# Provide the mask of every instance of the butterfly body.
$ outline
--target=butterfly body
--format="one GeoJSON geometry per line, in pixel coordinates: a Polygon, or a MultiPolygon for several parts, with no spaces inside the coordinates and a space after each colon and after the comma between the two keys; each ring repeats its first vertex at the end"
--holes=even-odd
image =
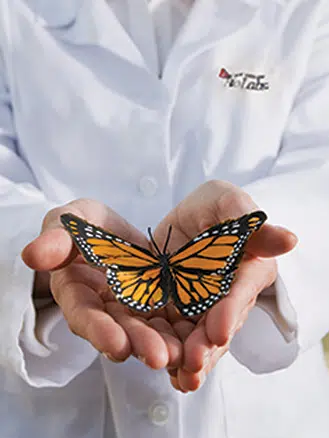
{"type": "Polygon", "coordinates": [[[98,267],[106,268],[107,281],[118,301],[132,309],[142,312],[148,312],[162,308],[171,300],[182,315],[189,317],[201,314],[211,307],[220,299],[228,294],[234,275],[243,255],[245,246],[251,234],[261,226],[266,219],[266,214],[260,211],[215,225],[197,236],[175,252],[171,254],[166,251],[170,236],[170,229],[163,251],[159,250],[149,230],[150,237],[157,254],[129,242],[111,233],[93,225],[72,214],[61,215],[61,221],[70,234],[79,250],[87,262],[98,267]]]}

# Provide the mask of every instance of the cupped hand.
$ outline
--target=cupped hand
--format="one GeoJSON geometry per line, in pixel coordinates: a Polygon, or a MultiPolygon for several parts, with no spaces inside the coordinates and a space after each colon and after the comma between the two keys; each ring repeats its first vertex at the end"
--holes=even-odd
{"type": "MultiPolygon", "coordinates": [[[[230,294],[216,304],[201,317],[190,321],[179,317],[168,307],[167,312],[168,318],[184,346],[183,361],[181,367],[168,369],[174,387],[184,392],[199,389],[208,374],[229,347],[230,341],[246,320],[249,312],[256,302],[258,294],[275,282],[277,274],[276,257],[293,249],[297,242],[297,237],[289,231],[281,227],[277,227],[266,223],[261,229],[252,236],[247,245],[245,255],[235,276],[235,280],[231,286],[230,294]]],[[[165,239],[170,224],[173,228],[169,249],[173,252],[198,234],[211,226],[230,218],[235,218],[259,209],[247,193],[232,184],[221,181],[210,181],[201,186],[184,200],[160,223],[155,232],[155,239],[160,245],[165,239]]]]}
{"type": "MultiPolygon", "coordinates": [[[[297,242],[296,236],[287,230],[266,224],[249,240],[245,257],[240,266],[229,295],[200,318],[188,320],[178,314],[172,305],[146,316],[129,310],[116,301],[107,285],[104,273],[86,264],[77,253],[68,234],[60,224],[60,215],[70,212],[123,238],[140,246],[149,248],[149,243],[145,236],[112,210],[98,202],[81,199],[49,212],[45,219],[41,235],[24,249],[22,256],[27,265],[39,272],[50,272],[50,286],[53,297],[61,308],[71,330],[88,341],[111,360],[120,362],[133,355],[154,369],[167,367],[173,387],[184,392],[197,389],[222,355],[227,351],[231,339],[244,322],[259,293],[274,282],[277,274],[274,257],[291,250],[297,242]]],[[[169,226],[174,227],[168,250],[174,251],[205,229],[226,219],[238,217],[258,208],[246,193],[231,184],[220,181],[212,181],[202,185],[182,202],[159,224],[153,235],[160,249],[166,238],[169,226]]],[[[48,282],[36,281],[36,288],[41,287],[48,282]]]]}
{"type": "Polygon", "coordinates": [[[62,207],[51,210],[45,217],[41,234],[23,250],[22,257],[26,264],[34,270],[44,274],[36,276],[35,289],[35,296],[44,295],[44,290],[39,290],[49,285],[55,301],[61,308],[71,331],[77,335],[87,340],[99,351],[103,353],[111,360],[115,362],[125,361],[131,354],[145,363],[151,368],[176,367],[182,363],[182,345],[171,325],[163,316],[150,315],[148,321],[139,314],[133,313],[116,301],[107,284],[105,273],[86,264],[73,245],[71,238],[60,222],[60,216],[65,213],[72,213],[105,229],[109,230],[127,240],[141,246],[148,247],[149,243],[145,236],[112,210],[101,203],[86,199],[81,199],[72,202],[62,207]],[[50,272],[50,282],[43,282],[45,275],[50,272]]]}

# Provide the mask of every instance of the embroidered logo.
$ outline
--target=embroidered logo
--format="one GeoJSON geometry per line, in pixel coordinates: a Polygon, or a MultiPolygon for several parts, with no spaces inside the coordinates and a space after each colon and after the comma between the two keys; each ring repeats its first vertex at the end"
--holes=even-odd
{"type": "Polygon", "coordinates": [[[247,73],[242,73],[244,72],[233,74],[229,73],[224,67],[219,71],[218,77],[224,80],[227,87],[232,88],[238,88],[247,90],[264,91],[269,89],[269,84],[264,74],[258,75],[247,73]]]}

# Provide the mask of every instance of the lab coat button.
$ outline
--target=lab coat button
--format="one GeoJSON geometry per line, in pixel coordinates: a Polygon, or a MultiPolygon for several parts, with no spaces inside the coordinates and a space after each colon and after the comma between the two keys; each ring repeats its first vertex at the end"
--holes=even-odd
{"type": "Polygon", "coordinates": [[[153,177],[147,176],[140,178],[139,185],[139,189],[142,194],[147,197],[151,197],[154,196],[157,191],[158,185],[157,180],[153,177]]]}
{"type": "Polygon", "coordinates": [[[169,408],[165,403],[159,402],[155,402],[149,407],[148,414],[150,420],[154,425],[159,426],[164,426],[167,422],[169,418],[169,408]]]}

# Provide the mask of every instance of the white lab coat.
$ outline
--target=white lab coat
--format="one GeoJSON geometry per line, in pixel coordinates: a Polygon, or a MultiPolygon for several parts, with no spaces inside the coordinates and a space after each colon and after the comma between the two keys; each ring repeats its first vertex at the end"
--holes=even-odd
{"type": "Polygon", "coordinates": [[[328,438],[329,380],[319,339],[329,330],[329,294],[326,277],[329,215],[329,6],[326,0],[197,0],[161,71],[157,62],[155,40],[149,16],[132,1],[135,44],[104,0],[0,0],[0,307],[0,412],[1,438],[131,438],[292,438],[328,438]],[[58,308],[41,311],[37,320],[31,295],[33,274],[20,260],[20,250],[39,233],[42,218],[50,208],[80,197],[91,197],[107,204],[144,232],[147,226],[153,227],[183,198],[205,180],[215,179],[228,180],[243,187],[268,214],[271,222],[291,228],[301,239],[297,249],[278,260],[280,277],[273,288],[263,292],[243,329],[234,338],[230,352],[224,356],[201,389],[186,396],[172,389],[165,371],[152,371],[132,358],[124,364],[113,364],[100,356],[88,343],[70,333],[58,308]],[[262,91],[229,86],[218,74],[223,67],[231,73],[264,74],[270,89],[262,91]]]}

